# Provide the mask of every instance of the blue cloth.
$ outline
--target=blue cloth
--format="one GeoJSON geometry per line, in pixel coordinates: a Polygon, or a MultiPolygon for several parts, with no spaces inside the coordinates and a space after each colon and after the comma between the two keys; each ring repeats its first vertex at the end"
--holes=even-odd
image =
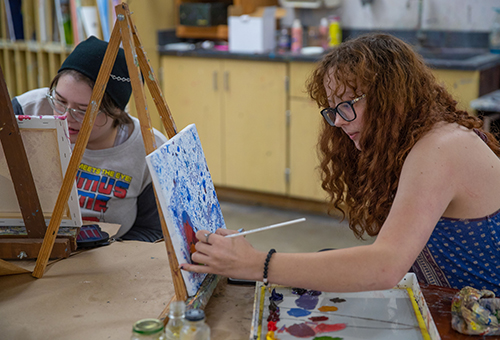
{"type": "Polygon", "coordinates": [[[476,219],[461,219],[441,218],[434,230],[427,244],[418,257],[411,269],[417,276],[419,282],[435,285],[460,289],[469,286],[479,289],[487,289],[498,295],[500,291],[500,209],[492,215],[476,219]]]}

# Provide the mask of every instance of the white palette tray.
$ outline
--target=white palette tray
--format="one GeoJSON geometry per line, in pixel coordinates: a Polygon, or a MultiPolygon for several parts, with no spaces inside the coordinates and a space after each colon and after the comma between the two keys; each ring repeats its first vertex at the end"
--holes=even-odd
{"type": "Polygon", "coordinates": [[[257,283],[254,304],[254,310],[250,338],[252,340],[266,339],[271,291],[274,287],[276,293],[283,294],[283,301],[278,303],[280,318],[276,325],[277,329],[274,333],[275,338],[280,340],[293,339],[311,339],[324,336],[347,339],[402,339],[409,340],[414,339],[439,340],[440,337],[417,281],[415,274],[408,272],[397,286],[389,290],[348,293],[327,293],[321,292],[317,297],[317,304],[312,308],[310,300],[308,309],[296,310],[303,306],[299,300],[300,296],[292,293],[292,287],[274,286],[266,289],[262,283],[257,283]],[[313,331],[306,330],[311,334],[316,333],[308,337],[307,332],[297,336],[297,329],[306,329],[310,327],[313,331]],[[337,307],[336,311],[319,311],[325,307],[337,307]],[[313,321],[313,317],[322,317],[327,320],[313,321]],[[301,313],[308,315],[298,316],[293,316],[301,313]],[[329,329],[337,329],[333,331],[324,331],[329,329]]]}

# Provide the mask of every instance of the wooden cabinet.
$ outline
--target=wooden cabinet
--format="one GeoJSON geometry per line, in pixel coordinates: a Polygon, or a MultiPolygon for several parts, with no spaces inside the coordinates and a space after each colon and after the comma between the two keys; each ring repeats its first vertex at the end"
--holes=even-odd
{"type": "MultiPolygon", "coordinates": [[[[275,194],[288,198],[318,202],[325,202],[327,196],[321,187],[317,144],[323,119],[316,104],[308,96],[305,85],[315,64],[311,62],[287,61],[278,62],[206,58],[185,56],[162,56],[163,93],[170,107],[179,130],[191,123],[196,123],[212,176],[215,184],[223,187],[275,194]],[[288,76],[289,82],[288,91],[284,85],[288,76]]],[[[480,80],[484,71],[436,70],[434,73],[457,99],[460,106],[467,109],[471,100],[476,98],[481,91],[480,80]]]]}
{"type": "Polygon", "coordinates": [[[287,166],[286,127],[287,93],[286,88],[287,64],[283,62],[273,62],[209,59],[186,57],[164,56],[162,60],[162,80],[163,94],[171,110],[179,130],[192,123],[196,124],[211,173],[215,184],[234,188],[286,195],[286,179],[285,175],[287,166]]]}

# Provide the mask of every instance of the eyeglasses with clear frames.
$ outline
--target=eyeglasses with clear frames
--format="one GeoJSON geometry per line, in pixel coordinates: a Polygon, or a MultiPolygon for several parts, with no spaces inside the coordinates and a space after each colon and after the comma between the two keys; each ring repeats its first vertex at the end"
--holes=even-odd
{"type": "Polygon", "coordinates": [[[340,103],[334,108],[329,107],[324,109],[320,112],[329,125],[335,126],[335,122],[337,113],[339,114],[341,118],[348,122],[354,121],[357,116],[353,106],[355,103],[364,98],[366,94],[361,95],[361,96],[349,101],[344,101],[340,103]]]}
{"type": "MultiPolygon", "coordinates": [[[[59,114],[64,115],[67,111],[72,117],[72,118],[76,120],[77,122],[82,123],[85,115],[86,111],[83,110],[70,108],[68,107],[60,101],[54,98],[53,93],[53,91],[52,91],[48,93],[47,92],[46,97],[50,105],[53,109],[55,111],[59,114]]],[[[100,113],[101,111],[97,112],[100,113]]]]}

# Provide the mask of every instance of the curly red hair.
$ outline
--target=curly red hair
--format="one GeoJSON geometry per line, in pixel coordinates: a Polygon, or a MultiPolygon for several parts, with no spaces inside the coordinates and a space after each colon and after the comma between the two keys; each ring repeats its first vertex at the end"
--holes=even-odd
{"type": "MultiPolygon", "coordinates": [[[[331,126],[324,120],[318,144],[321,160],[322,187],[330,196],[330,211],[338,208],[348,218],[350,227],[358,238],[363,238],[364,232],[373,237],[378,234],[391,208],[404,161],[415,143],[438,122],[456,123],[470,129],[482,129],[482,121],[457,108],[457,103],[442,85],[437,82],[429,67],[425,65],[423,58],[414,51],[411,46],[396,37],[386,34],[372,33],[344,42],[328,53],[316,67],[307,83],[307,89],[310,96],[322,108],[329,107],[324,81],[333,78],[338,86],[333,92],[339,98],[348,87],[355,95],[366,94],[366,110],[364,114],[364,127],[359,141],[360,151],[342,130],[331,126]]],[[[487,145],[500,157],[500,149],[498,142],[492,134],[483,131],[487,138],[487,145]]]]}

